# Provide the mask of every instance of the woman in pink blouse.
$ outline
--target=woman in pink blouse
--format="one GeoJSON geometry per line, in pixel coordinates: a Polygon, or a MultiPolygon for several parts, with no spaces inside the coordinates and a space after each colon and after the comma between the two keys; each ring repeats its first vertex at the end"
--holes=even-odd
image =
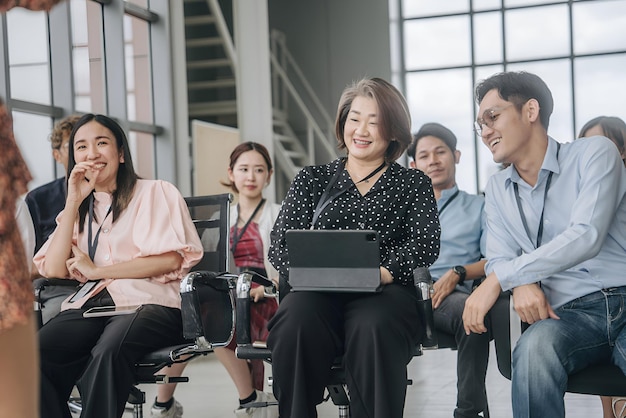
{"type": "Polygon", "coordinates": [[[41,363],[41,417],[69,417],[67,400],[74,385],[78,385],[82,401],[81,417],[98,418],[121,417],[133,382],[132,373],[135,361],[147,353],[159,348],[183,342],[180,306],[179,281],[202,256],[202,247],[183,198],[173,185],[164,181],[139,179],[134,170],[126,136],[118,124],[106,116],[87,114],[78,121],[70,138],[67,197],[64,211],[59,214],[55,231],[35,256],[34,263],[44,277],[64,277],[84,283],[76,295],[64,301],[61,313],[46,324],[39,332],[41,363]],[[126,315],[84,318],[83,314],[89,307],[139,305],[139,309],[126,315]]]}

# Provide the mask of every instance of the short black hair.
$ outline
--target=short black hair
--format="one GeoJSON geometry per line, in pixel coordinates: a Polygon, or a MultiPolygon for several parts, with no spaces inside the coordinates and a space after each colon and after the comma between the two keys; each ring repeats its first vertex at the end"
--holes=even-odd
{"type": "Polygon", "coordinates": [[[408,154],[411,159],[415,159],[417,144],[422,137],[431,136],[438,138],[444,142],[453,153],[456,151],[457,138],[451,130],[439,123],[432,122],[424,124],[413,136],[413,139],[407,151],[408,154]]]}
{"type": "Polygon", "coordinates": [[[479,82],[475,89],[475,98],[479,105],[489,91],[496,89],[500,97],[505,100],[514,103],[519,111],[526,102],[531,99],[536,99],[540,106],[539,115],[542,126],[547,130],[549,125],[549,120],[553,111],[554,103],[551,91],[546,84],[541,78],[534,74],[523,71],[518,72],[507,72],[497,73],[486,79],[479,82]]]}

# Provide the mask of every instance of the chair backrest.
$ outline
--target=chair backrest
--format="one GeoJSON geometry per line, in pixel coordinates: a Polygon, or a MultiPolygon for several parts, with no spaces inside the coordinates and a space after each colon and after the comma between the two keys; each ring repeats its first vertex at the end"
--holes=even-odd
{"type": "Polygon", "coordinates": [[[208,348],[227,345],[233,337],[234,325],[234,301],[227,282],[215,278],[221,273],[228,271],[230,262],[230,204],[232,200],[232,194],[221,194],[198,197],[190,197],[185,199],[192,218],[202,242],[204,254],[201,260],[181,282],[182,315],[183,319],[183,333],[185,338],[195,340],[198,345],[208,348]]]}
{"type": "Polygon", "coordinates": [[[230,219],[230,204],[234,198],[231,193],[226,194],[192,197],[185,198],[191,216],[202,242],[204,249],[204,255],[201,260],[191,271],[203,271],[224,272],[229,270],[230,258],[229,241],[230,219]]]}
{"type": "MultiPolygon", "coordinates": [[[[504,292],[490,311],[492,330],[495,343],[498,368],[501,374],[508,379],[511,379],[511,356],[512,350],[523,331],[528,328],[528,324],[521,322],[520,318],[512,306],[512,299],[509,292],[504,292]]],[[[626,396],[626,377],[617,366],[607,363],[590,366],[568,377],[567,392],[596,395],[613,396],[626,396]]]]}

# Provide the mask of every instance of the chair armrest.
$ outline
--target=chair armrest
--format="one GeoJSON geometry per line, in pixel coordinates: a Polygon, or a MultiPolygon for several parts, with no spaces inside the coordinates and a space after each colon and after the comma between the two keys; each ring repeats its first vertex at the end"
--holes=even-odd
{"type": "Polygon", "coordinates": [[[183,323],[183,335],[186,339],[195,340],[197,345],[202,348],[209,349],[228,345],[232,339],[234,331],[235,316],[233,307],[234,299],[232,292],[234,275],[205,271],[197,271],[187,274],[180,283],[181,305],[181,311],[183,323]]]}

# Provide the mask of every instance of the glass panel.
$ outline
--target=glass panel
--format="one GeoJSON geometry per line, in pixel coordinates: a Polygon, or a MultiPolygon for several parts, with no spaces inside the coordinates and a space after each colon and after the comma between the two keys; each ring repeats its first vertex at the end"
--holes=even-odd
{"type": "Polygon", "coordinates": [[[502,14],[499,12],[493,12],[491,13],[482,13],[474,15],[474,55],[475,63],[478,64],[501,62],[503,58],[502,29],[502,14]]]}
{"type": "MultiPolygon", "coordinates": [[[[20,148],[23,156],[31,172],[33,179],[29,184],[29,190],[49,182],[55,179],[55,163],[48,138],[52,129],[52,119],[49,117],[14,111],[12,114],[14,122],[14,130],[16,141],[20,148]]],[[[62,168],[56,170],[59,177],[64,176],[62,168]]]]}
{"type": "Polygon", "coordinates": [[[126,15],[124,19],[125,57],[126,82],[128,113],[129,120],[147,123],[153,123],[153,117],[151,71],[149,33],[149,23],[145,21],[126,15]]]}
{"type": "Polygon", "coordinates": [[[105,96],[105,81],[102,12],[102,4],[89,0],[70,0],[73,57],[74,97],[76,110],[82,112],[106,113],[105,96]]]}
{"type": "Polygon", "coordinates": [[[141,178],[148,179],[155,179],[154,158],[154,136],[151,134],[131,131],[128,135],[129,144],[135,170],[141,178]]]}
{"type": "Polygon", "coordinates": [[[574,65],[576,96],[576,106],[577,136],[581,127],[589,120],[597,116],[617,116],[626,121],[626,93],[626,79],[623,74],[626,67],[626,54],[601,57],[580,58],[575,60],[574,65]]]}
{"type": "MultiPolygon", "coordinates": [[[[538,5],[544,4],[548,1],[544,0],[505,0],[504,3],[505,7],[514,7],[521,6],[538,5]]],[[[559,2],[559,0],[550,0],[550,3],[555,3],[559,2]]],[[[566,3],[568,1],[566,0],[561,0],[560,2],[566,3]]]]}
{"type": "Polygon", "coordinates": [[[559,60],[511,65],[508,69],[510,71],[519,71],[524,70],[535,74],[542,78],[552,92],[554,103],[554,110],[551,117],[548,131],[549,135],[561,142],[569,142],[574,139],[573,124],[573,101],[571,87],[572,81],[569,60],[559,60]]]}
{"type": "Polygon", "coordinates": [[[476,192],[475,179],[476,167],[475,162],[474,135],[472,129],[472,77],[470,69],[460,69],[458,70],[432,71],[407,74],[406,84],[407,98],[412,118],[412,129],[416,132],[422,124],[429,122],[436,122],[444,124],[454,132],[458,139],[457,147],[462,153],[461,161],[457,168],[457,182],[460,188],[471,193],[476,192]]]}
{"type": "Polygon", "coordinates": [[[501,9],[501,0],[474,0],[472,6],[474,11],[489,10],[497,9],[501,9]]]}
{"type": "Polygon", "coordinates": [[[405,22],[405,54],[406,70],[452,66],[467,65],[471,63],[469,28],[469,15],[459,17],[437,18],[405,22]]]}
{"type": "MultiPolygon", "coordinates": [[[[484,191],[489,178],[489,177],[500,169],[498,164],[494,163],[491,151],[482,143],[481,138],[475,135],[476,141],[478,141],[477,147],[478,151],[478,172],[479,192],[484,191]]],[[[503,71],[503,65],[493,65],[491,66],[476,67],[474,75],[475,77],[474,88],[480,80],[483,80],[495,74],[503,71]]],[[[478,113],[478,105],[474,100],[475,113],[478,113]]]]}
{"type": "Polygon", "coordinates": [[[574,35],[574,50],[575,54],[581,54],[621,50],[626,50],[626,1],[622,0],[618,1],[596,1],[585,3],[578,3],[573,6],[573,23],[575,28],[574,35]]]}
{"type": "Polygon", "coordinates": [[[405,18],[426,16],[464,12],[469,12],[469,0],[448,0],[444,1],[436,0],[403,0],[402,4],[403,10],[403,14],[405,18]]]}
{"type": "Polygon", "coordinates": [[[10,75],[11,98],[34,102],[47,105],[51,105],[50,70],[49,66],[48,33],[47,16],[45,12],[32,12],[17,7],[6,14],[10,75]]]}
{"type": "Polygon", "coordinates": [[[506,60],[521,60],[569,55],[569,21],[567,4],[545,7],[505,11],[506,60]]]}
{"type": "MultiPolygon", "coordinates": [[[[475,69],[475,81],[474,85],[476,85],[478,81],[485,79],[499,72],[505,71],[503,65],[492,65],[490,66],[480,66],[475,69]]],[[[478,106],[475,107],[478,109],[478,106]]]]}

